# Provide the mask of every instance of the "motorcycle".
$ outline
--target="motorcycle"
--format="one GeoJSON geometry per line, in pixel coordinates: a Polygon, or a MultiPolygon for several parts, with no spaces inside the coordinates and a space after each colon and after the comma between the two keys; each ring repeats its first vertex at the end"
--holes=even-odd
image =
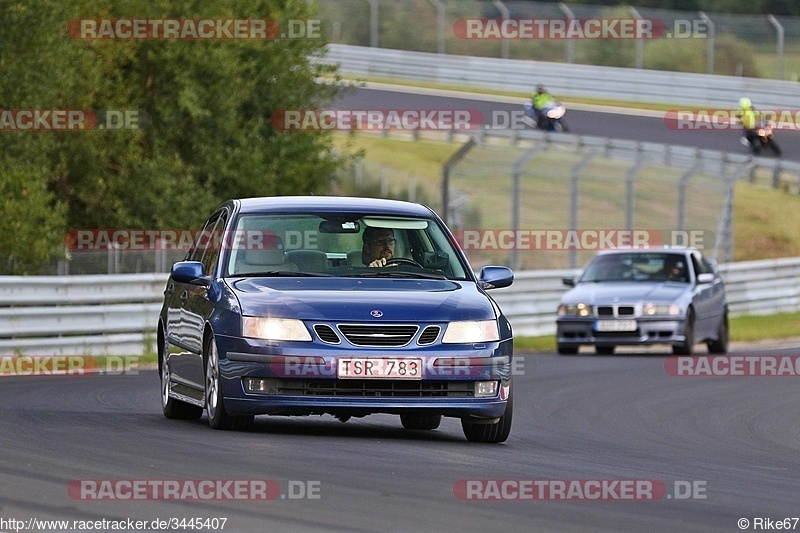
{"type": "Polygon", "coordinates": [[[762,148],[770,148],[776,156],[781,156],[782,152],[778,144],[774,139],[774,125],[769,122],[759,124],[752,139],[748,139],[745,131],[739,141],[745,146],[750,147],[752,153],[756,155],[760,154],[762,148]]]}
{"type": "Polygon", "coordinates": [[[568,132],[568,128],[563,118],[566,112],[565,107],[560,103],[556,101],[550,101],[538,114],[531,102],[525,102],[524,107],[526,123],[529,127],[545,131],[568,132]]]}

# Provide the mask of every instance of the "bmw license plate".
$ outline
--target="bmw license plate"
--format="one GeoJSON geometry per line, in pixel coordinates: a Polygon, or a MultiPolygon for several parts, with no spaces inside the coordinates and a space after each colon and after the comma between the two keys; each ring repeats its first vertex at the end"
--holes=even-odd
{"type": "Polygon", "coordinates": [[[595,324],[595,331],[604,332],[629,332],[637,330],[637,322],[634,320],[598,320],[595,324]]]}
{"type": "Polygon", "coordinates": [[[422,380],[423,365],[421,358],[337,358],[337,377],[344,379],[397,379],[422,380]]]}

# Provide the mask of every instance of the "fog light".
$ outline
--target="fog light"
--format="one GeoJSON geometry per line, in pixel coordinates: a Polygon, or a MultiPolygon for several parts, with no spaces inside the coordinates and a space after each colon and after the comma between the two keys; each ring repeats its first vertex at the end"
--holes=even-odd
{"type": "Polygon", "coordinates": [[[475,397],[493,397],[497,395],[498,385],[498,381],[484,381],[480,382],[475,382],[475,397]]]}
{"type": "Polygon", "coordinates": [[[258,394],[277,394],[277,381],[274,379],[252,378],[244,378],[244,387],[246,392],[258,394]]]}

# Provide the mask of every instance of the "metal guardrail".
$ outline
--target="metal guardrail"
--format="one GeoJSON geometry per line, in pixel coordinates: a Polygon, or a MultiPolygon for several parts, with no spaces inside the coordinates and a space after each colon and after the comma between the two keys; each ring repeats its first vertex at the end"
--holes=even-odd
{"type": "MultiPolygon", "coordinates": [[[[138,274],[134,275],[43,277],[0,277],[0,354],[51,355],[139,355],[146,349],[155,350],[155,331],[167,276],[163,274],[138,274]]],[[[767,314],[800,310],[800,257],[724,264],[719,268],[727,284],[727,294],[732,315],[767,314]]],[[[509,318],[517,335],[545,335],[555,332],[555,313],[561,296],[567,289],[561,282],[562,278],[576,275],[580,270],[518,271],[514,285],[491,292],[509,318]]]]}
{"type": "Polygon", "coordinates": [[[800,109],[800,85],[796,82],[727,76],[545,62],[522,60],[450,55],[334,44],[329,44],[327,56],[322,61],[339,65],[341,73],[348,76],[360,76],[440,83],[452,86],[530,93],[537,84],[545,84],[550,92],[564,98],[575,97],[596,98],[693,106],[708,106],[726,109],[736,108],[739,97],[748,96],[759,109],[800,109]]]}

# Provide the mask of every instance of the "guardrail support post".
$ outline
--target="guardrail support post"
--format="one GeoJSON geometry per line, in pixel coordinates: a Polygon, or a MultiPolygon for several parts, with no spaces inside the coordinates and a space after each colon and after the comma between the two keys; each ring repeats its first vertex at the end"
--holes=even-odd
{"type": "MultiPolygon", "coordinates": [[[[527,151],[519,158],[514,163],[512,169],[512,219],[511,223],[514,236],[515,244],[519,234],[520,228],[521,176],[524,169],[537,154],[546,149],[547,144],[538,144],[527,151]]],[[[512,250],[510,264],[510,268],[517,269],[519,264],[519,248],[515,245],[512,250]]]]}
{"type": "MultiPolygon", "coordinates": [[[[567,63],[574,64],[575,60],[575,39],[568,39],[567,42],[566,52],[567,54],[567,63]]],[[[558,5],[561,10],[566,16],[570,20],[575,19],[575,16],[572,10],[564,3],[560,2],[558,5]]]]}
{"type": "Polygon", "coordinates": [[[715,30],[715,26],[712,20],[702,11],[700,11],[699,16],[707,25],[708,29],[707,40],[707,74],[714,74],[714,52],[715,30]]]}
{"type": "MultiPolygon", "coordinates": [[[[570,203],[570,230],[576,231],[578,224],[578,193],[580,174],[585,167],[595,158],[597,154],[593,150],[580,160],[571,170],[570,203]]],[[[569,268],[573,269],[577,267],[577,251],[572,247],[569,251],[569,268]]]]}
{"type": "Polygon", "coordinates": [[[370,4],[370,47],[374,48],[378,48],[379,26],[379,11],[378,0],[368,0],[370,4]]]}
{"type": "MultiPolygon", "coordinates": [[[[644,51],[644,41],[641,39],[636,39],[635,62],[635,68],[639,69],[643,69],[644,51]]],[[[634,6],[629,6],[629,9],[635,19],[640,19],[642,18],[634,6]]]]}
{"type": "Polygon", "coordinates": [[[445,39],[447,31],[446,16],[446,10],[445,6],[441,0],[430,0],[437,10],[437,36],[438,48],[437,52],[440,54],[445,54],[445,39]]]}
{"type": "MultiPolygon", "coordinates": [[[[510,13],[506,6],[502,2],[501,0],[492,0],[494,7],[499,10],[503,19],[510,19],[510,13]]],[[[509,43],[508,39],[503,38],[501,42],[501,56],[504,60],[509,58],[509,43]]]]}
{"type": "Polygon", "coordinates": [[[442,206],[441,210],[443,222],[447,223],[449,215],[449,203],[450,199],[449,182],[450,172],[452,168],[466,156],[466,155],[476,144],[474,137],[470,137],[470,139],[455,152],[444,164],[442,168],[441,199],[442,206]]]}
{"type": "Polygon", "coordinates": [[[782,80],[784,79],[784,28],[776,18],[772,14],[768,14],[768,21],[775,27],[777,34],[777,79],[782,80]]]}

